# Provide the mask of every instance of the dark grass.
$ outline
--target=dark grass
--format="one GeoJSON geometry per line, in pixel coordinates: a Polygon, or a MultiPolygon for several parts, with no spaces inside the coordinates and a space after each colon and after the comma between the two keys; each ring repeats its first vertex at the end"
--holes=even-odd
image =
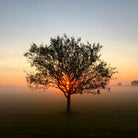
{"type": "Polygon", "coordinates": [[[75,96],[78,98],[72,97],[72,113],[68,114],[64,112],[66,103],[65,99],[54,97],[58,99],[56,100],[48,97],[49,101],[43,102],[47,99],[43,99],[37,95],[34,99],[29,100],[28,93],[26,97],[22,95],[20,97],[17,95],[12,97],[8,95],[3,97],[1,92],[0,119],[0,138],[6,138],[4,137],[10,138],[14,137],[21,138],[40,137],[53,138],[59,137],[60,138],[64,137],[69,138],[138,138],[138,97],[138,93],[137,89],[127,88],[121,88],[121,94],[115,94],[117,89],[108,95],[104,95],[93,97],[95,96],[85,98],[85,96],[75,96]],[[42,100],[37,101],[37,97],[42,100]],[[7,101],[4,99],[8,98],[7,101]],[[22,101],[23,97],[25,99],[22,101]],[[125,91],[128,90],[128,93],[125,91]]]}
{"type": "Polygon", "coordinates": [[[57,113],[45,114],[47,113],[39,114],[29,114],[25,113],[19,114],[11,114],[7,115],[4,114],[0,116],[0,137],[70,137],[75,137],[73,138],[80,137],[84,137],[105,138],[118,138],[116,137],[125,138],[137,138],[138,136],[138,110],[105,110],[99,110],[101,111],[97,111],[86,113],[74,112],[70,114],[62,113],[57,113]]]}

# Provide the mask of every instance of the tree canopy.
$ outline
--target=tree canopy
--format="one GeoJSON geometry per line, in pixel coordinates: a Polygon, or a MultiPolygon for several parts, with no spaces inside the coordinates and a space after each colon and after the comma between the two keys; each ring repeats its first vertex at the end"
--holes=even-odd
{"type": "Polygon", "coordinates": [[[69,92],[71,94],[69,95],[81,93],[79,94],[81,94],[85,92],[95,92],[95,90],[100,89],[105,89],[110,80],[115,72],[115,68],[109,66],[106,62],[102,61],[100,57],[101,57],[100,53],[99,53],[102,47],[99,43],[95,44],[96,43],[90,44],[89,42],[85,43],[87,44],[81,43],[81,38],[76,39],[73,37],[69,37],[65,35],[62,37],[58,36],[50,39],[50,43],[49,45],[43,44],[39,46],[37,46],[34,42],[31,46],[31,47],[28,52],[25,53],[24,56],[27,57],[32,67],[35,67],[35,71],[27,74],[27,82],[31,85],[38,87],[42,87],[46,88],[50,86],[53,87],[59,88],[64,94],[67,98],[69,92]]]}
{"type": "Polygon", "coordinates": [[[135,80],[131,82],[131,85],[134,86],[138,86],[138,80],[135,80]]]}

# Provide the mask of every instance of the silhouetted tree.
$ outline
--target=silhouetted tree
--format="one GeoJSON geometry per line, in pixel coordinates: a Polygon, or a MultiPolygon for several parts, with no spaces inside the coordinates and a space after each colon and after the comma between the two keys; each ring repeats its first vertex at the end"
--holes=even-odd
{"type": "Polygon", "coordinates": [[[70,110],[70,99],[72,94],[93,93],[100,93],[100,89],[105,89],[110,80],[115,72],[115,68],[110,67],[107,63],[101,60],[99,52],[102,47],[100,44],[91,44],[88,42],[85,44],[81,43],[81,39],[80,38],[76,39],[73,37],[69,37],[65,35],[62,37],[58,36],[55,38],[51,38],[50,40],[50,44],[48,45],[43,45],[37,46],[36,44],[32,44],[30,50],[23,55],[28,58],[30,63],[32,67],[35,67],[35,72],[33,73],[28,73],[27,76],[27,81],[29,84],[34,86],[38,88],[41,87],[47,88],[50,86],[55,87],[61,90],[64,94],[67,99],[67,111],[69,114],[70,110]]]}
{"type": "Polygon", "coordinates": [[[131,82],[131,85],[134,86],[138,86],[138,80],[135,80],[131,82]]]}
{"type": "Polygon", "coordinates": [[[122,86],[122,83],[119,83],[116,85],[121,86],[122,86]]]}

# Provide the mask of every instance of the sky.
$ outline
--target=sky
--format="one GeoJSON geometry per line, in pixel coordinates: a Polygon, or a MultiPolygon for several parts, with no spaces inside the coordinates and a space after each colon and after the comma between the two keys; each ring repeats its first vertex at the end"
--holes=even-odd
{"type": "Polygon", "coordinates": [[[15,86],[22,86],[26,85],[25,76],[24,70],[27,70],[29,65],[27,64],[26,59],[23,55],[30,47],[32,43],[40,44],[45,43],[49,44],[50,37],[54,37],[58,35],[62,36],[65,32],[69,36],[80,37],[82,38],[82,42],[99,43],[103,46],[101,53],[102,54],[101,58],[111,64],[112,66],[117,67],[118,73],[113,77],[118,78],[111,81],[111,84],[116,84],[120,82],[123,84],[130,84],[134,80],[138,80],[138,0],[0,0],[0,85],[15,86]]]}

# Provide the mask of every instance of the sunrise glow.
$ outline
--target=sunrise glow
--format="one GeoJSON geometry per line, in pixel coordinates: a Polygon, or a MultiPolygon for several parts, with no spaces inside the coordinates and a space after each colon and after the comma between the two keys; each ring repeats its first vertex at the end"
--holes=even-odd
{"type": "Polygon", "coordinates": [[[66,83],[66,87],[68,91],[69,89],[69,84],[70,84],[68,80],[66,83]]]}
{"type": "Polygon", "coordinates": [[[85,137],[94,138],[138,138],[138,0],[0,0],[0,138],[24,137],[38,137],[55,138],[65,137],[72,138],[81,138],[85,137]]]}

